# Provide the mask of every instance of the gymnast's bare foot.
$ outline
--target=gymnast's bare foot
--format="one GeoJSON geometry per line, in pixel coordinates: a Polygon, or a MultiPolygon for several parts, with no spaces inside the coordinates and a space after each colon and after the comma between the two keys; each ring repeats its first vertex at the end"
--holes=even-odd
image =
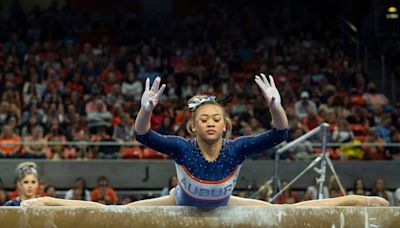
{"type": "Polygon", "coordinates": [[[381,197],[375,196],[356,196],[357,198],[358,203],[355,205],[360,206],[389,206],[390,204],[387,200],[381,197]]]}

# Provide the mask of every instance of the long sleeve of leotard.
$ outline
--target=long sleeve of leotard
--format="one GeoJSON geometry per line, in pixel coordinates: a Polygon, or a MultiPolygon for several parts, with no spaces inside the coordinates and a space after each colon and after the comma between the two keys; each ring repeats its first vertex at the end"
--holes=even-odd
{"type": "Polygon", "coordinates": [[[242,161],[251,155],[263,152],[273,147],[286,140],[288,136],[288,129],[278,130],[274,128],[270,130],[255,136],[246,136],[240,137],[234,140],[232,145],[235,149],[236,156],[238,156],[242,161]]]}
{"type": "Polygon", "coordinates": [[[187,140],[179,136],[165,135],[160,134],[152,130],[149,130],[146,134],[142,135],[135,134],[136,140],[142,144],[155,150],[161,153],[166,154],[170,156],[176,160],[182,157],[182,151],[187,151],[188,144],[189,144],[187,140]]]}

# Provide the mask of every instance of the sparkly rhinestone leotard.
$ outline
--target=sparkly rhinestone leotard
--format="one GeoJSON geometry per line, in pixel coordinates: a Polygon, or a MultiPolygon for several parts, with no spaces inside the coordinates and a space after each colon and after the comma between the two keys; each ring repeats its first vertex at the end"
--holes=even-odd
{"type": "Polygon", "coordinates": [[[251,136],[245,136],[232,140],[224,139],[220,153],[216,160],[211,162],[206,160],[202,154],[197,144],[196,139],[186,139],[176,136],[161,135],[151,130],[147,133],[143,135],[136,135],[136,139],[142,144],[160,152],[169,155],[174,159],[177,172],[178,181],[178,185],[175,192],[176,205],[198,206],[202,207],[209,206],[222,206],[227,205],[230,196],[235,186],[238,175],[242,164],[245,159],[250,156],[257,153],[263,152],[285,140],[288,134],[288,130],[278,130],[274,128],[259,135],[251,136]]]}

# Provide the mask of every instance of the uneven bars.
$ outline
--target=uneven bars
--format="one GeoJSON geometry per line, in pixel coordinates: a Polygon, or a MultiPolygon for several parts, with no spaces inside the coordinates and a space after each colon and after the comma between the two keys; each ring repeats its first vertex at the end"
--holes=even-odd
{"type": "Polygon", "coordinates": [[[276,151],[276,153],[281,154],[285,151],[289,149],[299,143],[305,140],[314,135],[319,133],[321,129],[321,126],[325,126],[327,127],[330,125],[326,123],[324,123],[319,126],[315,128],[298,138],[285,145],[281,148],[276,151]]]}

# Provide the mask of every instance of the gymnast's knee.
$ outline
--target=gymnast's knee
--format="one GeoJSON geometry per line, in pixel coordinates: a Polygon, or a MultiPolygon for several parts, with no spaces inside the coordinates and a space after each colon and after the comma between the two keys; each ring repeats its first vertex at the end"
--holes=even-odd
{"type": "Polygon", "coordinates": [[[175,194],[175,188],[172,188],[169,192],[170,197],[171,196],[174,196],[175,194]]]}

